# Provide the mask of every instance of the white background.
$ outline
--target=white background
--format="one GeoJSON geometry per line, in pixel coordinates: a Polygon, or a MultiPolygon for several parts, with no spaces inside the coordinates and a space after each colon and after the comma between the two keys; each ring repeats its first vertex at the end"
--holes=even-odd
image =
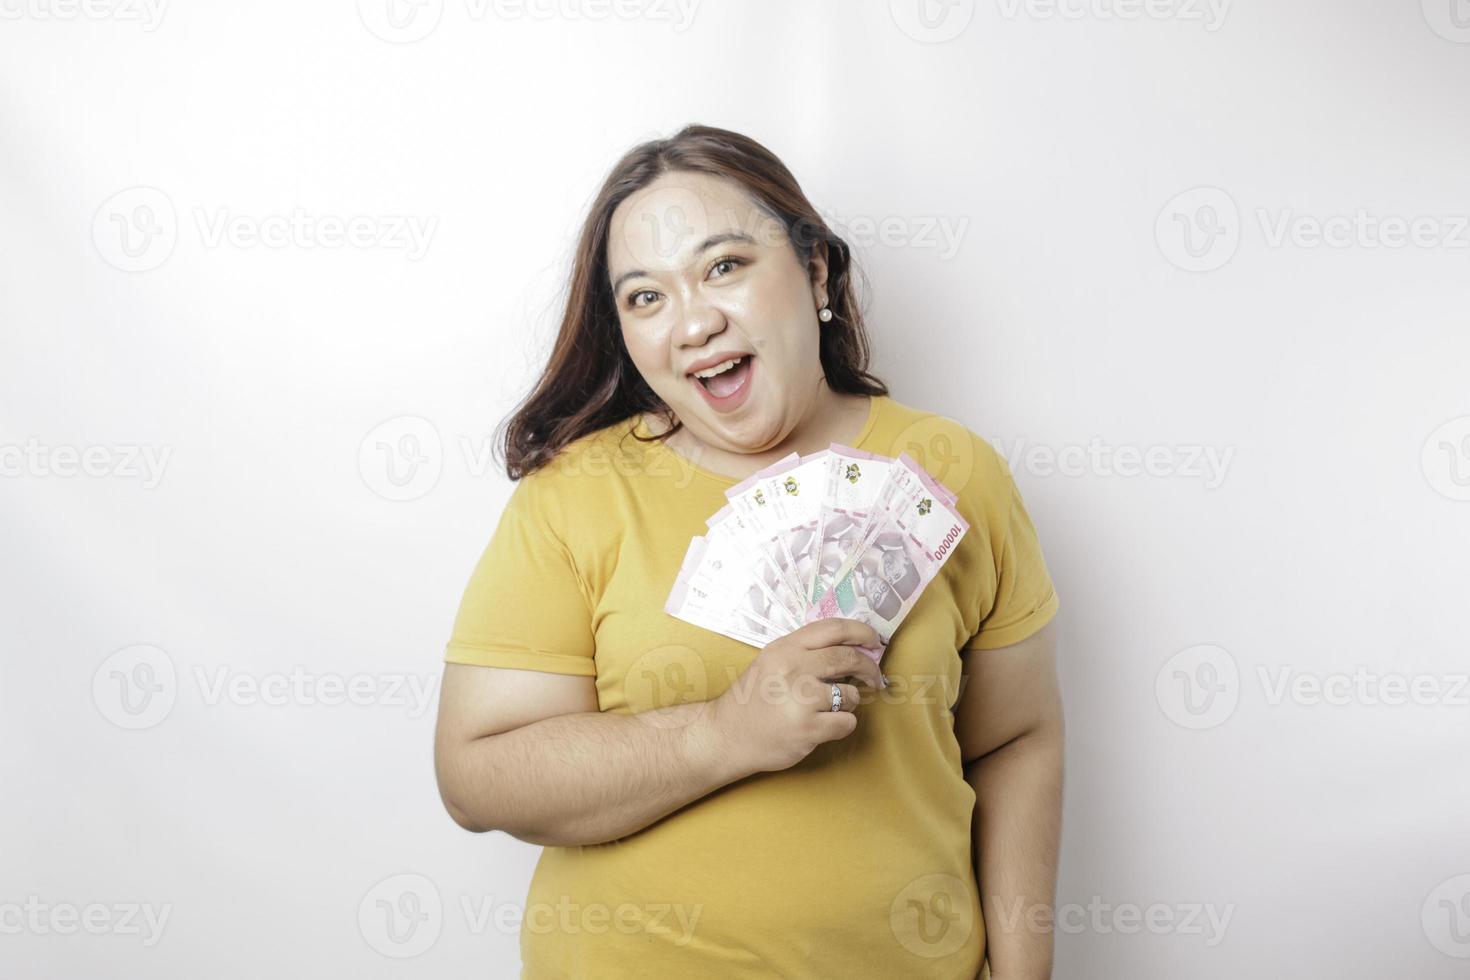
{"type": "Polygon", "coordinates": [[[1470,568],[1470,126],[1470,7],[1462,0],[1347,0],[1333,4],[989,0],[940,3],[730,2],[593,9],[429,0],[392,22],[383,3],[127,4],[0,0],[0,594],[4,648],[0,709],[0,972],[16,977],[516,976],[518,910],[538,849],[457,829],[438,804],[430,743],[442,650],[462,588],[511,487],[485,456],[491,433],[543,364],[578,223],[606,170],[628,146],[696,121],[746,132],[778,153],[861,256],[879,373],[899,400],[960,419],[1009,456],[1058,586],[1069,743],[1058,978],[1461,977],[1470,966],[1470,715],[1464,597],[1470,568]],[[265,245],[247,235],[299,210],[309,220],[363,218],[365,242],[342,246],[309,232],[265,245]],[[1129,452],[1153,450],[1153,473],[1119,474],[1129,452]],[[405,217],[426,232],[415,249],[394,231],[405,217]],[[167,915],[160,934],[128,905],[167,915]]]}

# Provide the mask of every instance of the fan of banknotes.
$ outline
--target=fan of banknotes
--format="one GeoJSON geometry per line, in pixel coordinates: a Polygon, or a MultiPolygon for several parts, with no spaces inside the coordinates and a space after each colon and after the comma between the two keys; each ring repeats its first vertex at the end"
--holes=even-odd
{"type": "Polygon", "coordinates": [[[905,452],[895,459],[834,443],[827,449],[803,456],[791,454],[727,491],[728,504],[707,519],[708,532],[692,539],[664,611],[680,619],[759,648],[818,618],[841,617],[861,620],[877,630],[883,645],[863,651],[879,663],[894,633],[968,529],[951,493],[905,452]]]}

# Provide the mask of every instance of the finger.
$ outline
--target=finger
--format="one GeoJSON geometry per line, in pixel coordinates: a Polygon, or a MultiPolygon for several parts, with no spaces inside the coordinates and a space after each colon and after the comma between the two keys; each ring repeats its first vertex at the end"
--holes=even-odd
{"type": "Polygon", "coordinates": [[[861,694],[857,687],[847,683],[818,681],[813,678],[803,678],[797,685],[804,688],[810,687],[815,688],[815,696],[798,696],[799,702],[807,705],[819,713],[825,712],[834,713],[845,711],[854,711],[861,703],[861,694]],[[838,708],[834,711],[832,707],[832,691],[835,686],[840,699],[838,708]]]}
{"type": "Polygon", "coordinates": [[[819,742],[828,742],[847,737],[857,728],[857,715],[853,712],[844,711],[830,712],[823,714],[818,714],[815,723],[819,742]]]}
{"type": "Polygon", "coordinates": [[[868,624],[858,620],[840,617],[833,617],[814,621],[799,628],[793,635],[798,636],[809,650],[841,645],[878,647],[883,645],[878,631],[868,624]]]}
{"type": "MultiPolygon", "coordinates": [[[[854,712],[860,703],[860,693],[854,685],[843,683],[835,683],[840,699],[839,712],[843,711],[854,712]]],[[[829,694],[825,710],[832,712],[831,704],[830,689],[832,685],[829,685],[829,694]]]]}
{"type": "Polygon", "coordinates": [[[883,687],[879,667],[873,659],[853,646],[831,646],[810,652],[812,672],[818,679],[832,681],[848,678],[857,678],[875,689],[883,687]]]}
{"type": "Polygon", "coordinates": [[[789,689],[791,699],[798,703],[818,712],[831,710],[832,693],[833,686],[837,687],[842,697],[842,706],[839,710],[855,709],[860,700],[858,689],[853,685],[818,677],[811,673],[803,673],[794,678],[789,689]]]}

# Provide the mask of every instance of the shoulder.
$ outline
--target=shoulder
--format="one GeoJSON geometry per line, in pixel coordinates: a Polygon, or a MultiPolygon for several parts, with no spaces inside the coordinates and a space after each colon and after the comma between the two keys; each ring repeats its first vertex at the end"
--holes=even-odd
{"type": "Polygon", "coordinates": [[[573,515],[587,512],[586,504],[604,497],[608,491],[608,480],[620,471],[620,458],[641,451],[641,444],[631,435],[635,419],[627,419],[582,435],[563,446],[553,459],[517,480],[512,492],[512,501],[519,506],[528,508],[559,530],[565,530],[573,515]]]}
{"type": "Polygon", "coordinates": [[[583,434],[566,443],[550,461],[523,477],[520,482],[536,481],[537,485],[546,488],[578,485],[575,481],[588,472],[597,472],[600,465],[608,460],[611,455],[627,451],[626,447],[639,445],[632,434],[637,417],[616,422],[583,434]]]}
{"type": "Polygon", "coordinates": [[[905,452],[957,496],[962,515],[972,522],[978,517],[990,528],[1002,524],[1008,515],[1014,485],[1008,462],[992,443],[965,423],[952,417],[900,402],[890,397],[886,403],[883,431],[875,434],[876,451],[895,457],[905,452]]]}

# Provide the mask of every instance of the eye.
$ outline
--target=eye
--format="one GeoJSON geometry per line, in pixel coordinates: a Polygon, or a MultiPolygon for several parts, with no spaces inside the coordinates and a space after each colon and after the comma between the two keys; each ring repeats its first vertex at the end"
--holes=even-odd
{"type": "Polygon", "coordinates": [[[731,256],[728,256],[718,259],[712,268],[712,270],[728,264],[736,267],[745,265],[744,260],[731,256]]]}
{"type": "MultiPolygon", "coordinates": [[[[627,295],[626,304],[631,309],[641,308],[648,305],[638,302],[639,297],[647,295],[656,298],[659,294],[652,290],[640,290],[627,295]]],[[[747,264],[745,260],[732,256],[726,256],[717,260],[711,267],[711,272],[724,266],[739,267],[747,264]]]]}

